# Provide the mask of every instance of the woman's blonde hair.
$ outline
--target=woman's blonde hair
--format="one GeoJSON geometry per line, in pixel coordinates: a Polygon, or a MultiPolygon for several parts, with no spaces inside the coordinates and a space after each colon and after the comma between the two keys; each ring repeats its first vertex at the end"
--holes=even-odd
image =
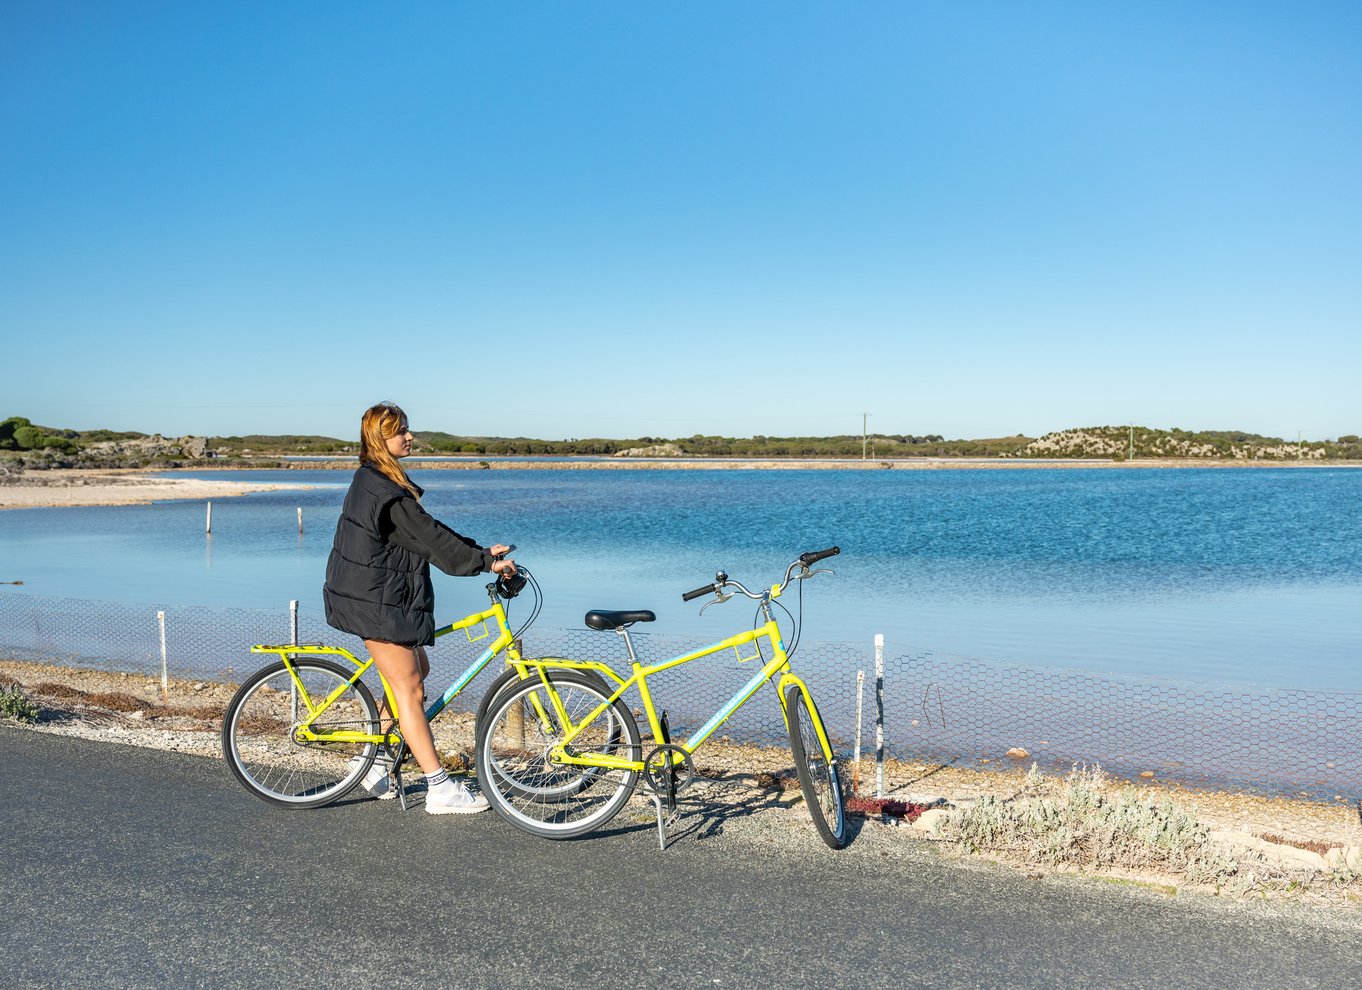
{"type": "Polygon", "coordinates": [[[366,410],[362,416],[359,459],[362,464],[370,464],[391,480],[419,499],[419,494],[398,461],[387,449],[386,441],[392,437],[404,432],[408,424],[407,416],[400,407],[392,403],[382,402],[366,410]]]}

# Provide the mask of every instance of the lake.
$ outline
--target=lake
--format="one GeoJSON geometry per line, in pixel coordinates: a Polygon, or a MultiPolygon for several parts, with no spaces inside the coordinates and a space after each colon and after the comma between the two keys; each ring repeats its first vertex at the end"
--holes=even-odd
{"type": "MultiPolygon", "coordinates": [[[[747,627],[754,609],[738,598],[698,615],[701,602],[682,604],[679,594],[710,580],[719,567],[753,587],[774,582],[798,552],[839,544],[844,553],[826,563],[837,571],[804,584],[805,639],[865,642],[883,632],[891,654],[930,652],[1115,674],[1344,691],[1362,690],[1356,630],[1362,607],[1362,473],[1350,468],[922,470],[572,470],[549,468],[532,470],[413,470],[430,512],[467,536],[518,544],[517,559],[531,568],[546,592],[540,627],[576,628],[587,608],[651,608],[659,614],[654,633],[709,641],[747,627]]],[[[256,479],[313,485],[311,490],[264,493],[214,502],[212,536],[205,535],[203,502],[0,512],[0,579],[26,582],[2,593],[182,605],[283,608],[291,598],[318,614],[325,561],[350,472],[305,470],[204,472],[205,479],[256,479]],[[303,509],[304,533],[298,534],[296,508],[303,509]]],[[[482,581],[436,576],[440,620],[483,606],[482,581]]]]}

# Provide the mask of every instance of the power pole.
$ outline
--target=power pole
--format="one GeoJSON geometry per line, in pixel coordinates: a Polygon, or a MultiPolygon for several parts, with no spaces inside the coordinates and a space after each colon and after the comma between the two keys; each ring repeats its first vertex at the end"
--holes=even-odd
{"type": "Polygon", "coordinates": [[[863,452],[862,456],[863,460],[867,459],[866,454],[867,439],[868,437],[867,430],[868,412],[863,412],[863,452]]]}

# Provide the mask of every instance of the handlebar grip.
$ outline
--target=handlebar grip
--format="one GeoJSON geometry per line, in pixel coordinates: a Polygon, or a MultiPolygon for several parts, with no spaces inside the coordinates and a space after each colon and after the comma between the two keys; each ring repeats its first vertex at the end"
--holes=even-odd
{"type": "Polygon", "coordinates": [[[800,555],[799,560],[806,567],[811,565],[823,559],[840,554],[840,547],[834,546],[824,550],[813,552],[807,552],[800,555]]]}
{"type": "Polygon", "coordinates": [[[682,594],[683,601],[687,602],[711,593],[715,590],[715,585],[712,583],[682,594]]]}

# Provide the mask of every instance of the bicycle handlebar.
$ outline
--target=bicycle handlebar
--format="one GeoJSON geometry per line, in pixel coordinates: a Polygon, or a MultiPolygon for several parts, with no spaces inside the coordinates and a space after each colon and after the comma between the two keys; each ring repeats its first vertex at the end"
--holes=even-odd
{"type": "MultiPolygon", "coordinates": [[[[717,574],[714,582],[682,594],[682,601],[688,602],[714,592],[721,592],[724,587],[734,587],[749,598],[762,599],[767,592],[756,594],[750,591],[738,581],[732,580],[722,571],[717,574]]],[[[779,594],[779,589],[789,584],[791,574],[796,567],[801,567],[807,572],[809,566],[823,559],[840,554],[840,546],[834,546],[823,550],[805,552],[789,565],[785,573],[784,581],[773,589],[774,594],[779,594]]],[[[800,578],[812,576],[805,572],[800,578]]]]}
{"type": "Polygon", "coordinates": [[[823,559],[840,554],[840,546],[833,546],[824,550],[813,552],[807,552],[800,555],[799,560],[806,567],[811,565],[823,559]]]}

